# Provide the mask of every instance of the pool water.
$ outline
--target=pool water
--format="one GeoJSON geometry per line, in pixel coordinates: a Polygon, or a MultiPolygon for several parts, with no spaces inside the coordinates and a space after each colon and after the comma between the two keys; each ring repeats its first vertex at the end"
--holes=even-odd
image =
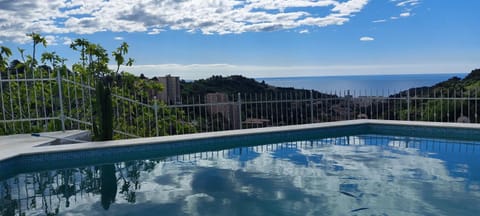
{"type": "Polygon", "coordinates": [[[129,161],[56,170],[54,164],[50,170],[20,174],[0,181],[0,215],[213,215],[477,215],[480,211],[480,142],[377,135],[357,135],[271,143],[265,142],[261,145],[236,147],[229,149],[192,153],[149,159],[129,161]]]}

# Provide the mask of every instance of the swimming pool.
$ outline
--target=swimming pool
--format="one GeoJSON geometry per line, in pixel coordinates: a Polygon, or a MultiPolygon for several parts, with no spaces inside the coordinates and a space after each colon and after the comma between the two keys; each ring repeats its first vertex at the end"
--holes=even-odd
{"type": "Polygon", "coordinates": [[[474,215],[480,211],[480,141],[477,130],[439,127],[416,127],[405,125],[356,124],[347,126],[283,131],[278,133],[262,133],[227,137],[223,136],[192,141],[185,140],[159,145],[125,146],[121,148],[70,152],[26,155],[3,162],[2,173],[10,174],[0,176],[0,207],[2,215],[18,214],[37,215],[56,213],[63,215],[180,215],[411,215],[474,215]]]}

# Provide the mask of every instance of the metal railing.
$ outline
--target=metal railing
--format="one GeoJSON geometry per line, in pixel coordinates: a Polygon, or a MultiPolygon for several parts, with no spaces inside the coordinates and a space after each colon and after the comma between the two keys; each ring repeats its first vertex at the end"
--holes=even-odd
{"type": "MultiPolygon", "coordinates": [[[[159,100],[151,93],[132,91],[130,86],[123,84],[113,87],[114,131],[117,138],[144,137],[252,128],[314,123],[368,118],[373,119],[480,123],[478,113],[480,88],[457,89],[437,88],[419,88],[406,91],[377,90],[320,92],[309,90],[272,90],[268,92],[227,94],[219,93],[185,97],[169,105],[159,100]]],[[[63,70],[52,71],[46,70],[24,71],[8,71],[0,77],[1,108],[0,127],[0,134],[8,134],[75,129],[91,129],[95,114],[93,108],[95,97],[94,78],[63,70]]]]}

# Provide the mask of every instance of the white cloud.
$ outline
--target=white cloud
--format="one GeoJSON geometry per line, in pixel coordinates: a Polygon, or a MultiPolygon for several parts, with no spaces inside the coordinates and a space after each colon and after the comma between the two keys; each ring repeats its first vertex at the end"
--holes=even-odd
{"type": "Polygon", "coordinates": [[[16,1],[0,1],[0,7],[2,11],[0,15],[0,39],[22,43],[29,40],[24,34],[32,31],[48,35],[56,35],[69,33],[88,34],[105,31],[120,32],[145,32],[149,34],[157,34],[161,31],[170,29],[207,34],[237,34],[247,32],[254,32],[283,30],[307,27],[323,27],[333,25],[342,25],[350,20],[355,13],[359,12],[368,4],[369,0],[257,0],[246,1],[230,0],[215,1],[191,0],[144,0],[140,2],[131,0],[102,1],[90,0],[81,1],[59,0],[53,0],[44,2],[24,0],[16,1]],[[320,15],[304,8],[329,11],[326,15],[320,15]]]}
{"type": "Polygon", "coordinates": [[[399,7],[410,7],[415,6],[419,4],[420,4],[420,0],[390,0],[395,3],[397,3],[395,4],[399,7]]]}
{"type": "Polygon", "coordinates": [[[384,19],[380,19],[382,20],[377,20],[371,21],[374,23],[382,23],[388,21],[384,19]]]}
{"type": "Polygon", "coordinates": [[[162,29],[154,28],[150,30],[147,34],[151,35],[155,35],[161,33],[163,30],[162,29]]]}
{"type": "MultiPolygon", "coordinates": [[[[434,63],[430,64],[406,64],[364,65],[324,65],[320,66],[316,65],[304,66],[295,65],[289,66],[250,65],[214,64],[168,64],[146,65],[135,65],[125,69],[137,75],[143,74],[148,77],[159,76],[164,76],[168,74],[179,76],[183,79],[191,80],[195,79],[206,78],[216,75],[228,76],[231,75],[242,75],[253,78],[260,77],[290,77],[293,73],[296,76],[322,76],[355,75],[381,75],[388,71],[388,74],[422,73],[423,74],[444,72],[448,73],[465,71],[466,72],[473,68],[478,67],[478,63],[465,62],[438,64],[434,63]]],[[[113,64],[111,67],[114,68],[113,64]]]]}
{"type": "MultiPolygon", "coordinates": [[[[404,18],[412,16],[413,14],[411,13],[415,6],[419,5],[421,2],[421,0],[390,0],[390,2],[394,3],[396,7],[400,8],[401,12],[399,16],[391,16],[390,19],[392,20],[396,20],[402,17],[404,18]]],[[[374,23],[382,23],[388,21],[385,19],[378,19],[380,20],[371,21],[374,23]]]]}
{"type": "Polygon", "coordinates": [[[306,34],[310,33],[308,29],[305,29],[298,32],[301,34],[306,34]]]}
{"type": "Polygon", "coordinates": [[[125,39],[122,37],[116,36],[118,37],[114,37],[114,40],[120,40],[120,41],[125,39]]]}
{"type": "Polygon", "coordinates": [[[372,37],[361,37],[360,40],[361,41],[367,42],[369,41],[373,41],[376,40],[372,37]]]}
{"type": "Polygon", "coordinates": [[[415,7],[421,3],[421,0],[389,0],[392,2],[396,3],[396,6],[402,8],[403,12],[400,15],[400,17],[408,17],[412,16],[411,12],[415,7]]]}
{"type": "Polygon", "coordinates": [[[71,38],[67,37],[63,37],[63,43],[64,45],[68,45],[72,44],[73,40],[71,38]]]}
{"type": "Polygon", "coordinates": [[[57,36],[51,35],[46,35],[45,38],[46,41],[48,45],[49,45],[53,46],[58,45],[57,40],[57,36]]]}
{"type": "Polygon", "coordinates": [[[359,12],[368,2],[368,0],[350,0],[336,5],[334,9],[331,11],[339,12],[339,14],[343,15],[347,15],[347,16],[353,13],[359,12]]]}

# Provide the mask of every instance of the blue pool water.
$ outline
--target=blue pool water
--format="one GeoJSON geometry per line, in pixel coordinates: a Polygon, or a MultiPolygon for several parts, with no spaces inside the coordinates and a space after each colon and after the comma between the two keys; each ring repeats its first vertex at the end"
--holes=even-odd
{"type": "Polygon", "coordinates": [[[48,214],[71,215],[478,215],[480,208],[480,142],[421,138],[381,135],[356,135],[331,138],[304,138],[273,143],[267,139],[253,145],[246,143],[226,149],[187,153],[167,156],[151,157],[147,159],[123,161],[58,169],[58,164],[53,164],[45,170],[20,174],[0,180],[0,215],[44,215],[48,214]]]}

